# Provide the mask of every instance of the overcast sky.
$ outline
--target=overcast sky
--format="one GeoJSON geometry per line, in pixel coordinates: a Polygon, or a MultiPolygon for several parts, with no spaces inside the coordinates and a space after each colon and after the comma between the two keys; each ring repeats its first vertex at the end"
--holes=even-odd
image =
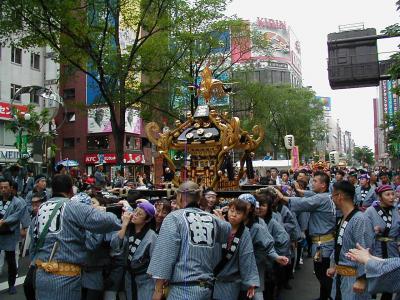
{"type": "MultiPolygon", "coordinates": [[[[303,86],[311,86],[318,96],[332,97],[332,115],[340,120],[341,129],[351,131],[356,144],[360,146],[367,145],[373,149],[374,142],[373,131],[373,108],[372,99],[378,96],[378,88],[373,87],[356,89],[332,90],[329,85],[327,70],[327,33],[338,32],[338,26],[342,25],[363,22],[366,28],[376,28],[378,33],[387,26],[399,22],[399,14],[396,10],[395,0],[337,0],[333,1],[323,0],[282,0],[278,1],[262,0],[233,0],[228,9],[228,14],[235,14],[239,17],[250,20],[254,20],[258,17],[262,17],[286,21],[292,28],[301,43],[303,86]]],[[[392,38],[378,41],[378,52],[384,52],[395,51],[400,43],[400,38],[392,38]]],[[[379,59],[387,58],[388,54],[382,54],[379,59]]]]}

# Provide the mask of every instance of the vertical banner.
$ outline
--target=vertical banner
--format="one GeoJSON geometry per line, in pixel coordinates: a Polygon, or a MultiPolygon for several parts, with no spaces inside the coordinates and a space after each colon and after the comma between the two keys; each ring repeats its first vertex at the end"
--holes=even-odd
{"type": "Polygon", "coordinates": [[[391,116],[393,116],[394,112],[393,95],[392,90],[392,81],[390,80],[388,80],[386,81],[387,85],[387,96],[388,110],[388,114],[391,116]]]}
{"type": "Polygon", "coordinates": [[[300,164],[299,157],[299,153],[298,146],[293,146],[292,150],[291,151],[291,166],[292,170],[297,170],[299,168],[300,164]]]}
{"type": "Polygon", "coordinates": [[[21,145],[21,153],[28,153],[28,135],[24,135],[22,136],[21,145]]]}
{"type": "Polygon", "coordinates": [[[380,82],[382,93],[382,100],[383,110],[384,114],[388,114],[388,96],[387,85],[386,80],[384,80],[380,82]]]}
{"type": "MultiPolygon", "coordinates": [[[[394,113],[398,111],[399,111],[399,98],[397,94],[393,93],[392,96],[393,94],[393,109],[394,113]]],[[[393,88],[397,88],[398,86],[398,82],[399,81],[396,80],[392,81],[392,86],[393,88]]]]}
{"type": "Polygon", "coordinates": [[[379,159],[379,136],[378,117],[378,100],[379,99],[375,98],[373,100],[373,106],[374,124],[374,150],[375,160],[378,161],[379,159]]]}

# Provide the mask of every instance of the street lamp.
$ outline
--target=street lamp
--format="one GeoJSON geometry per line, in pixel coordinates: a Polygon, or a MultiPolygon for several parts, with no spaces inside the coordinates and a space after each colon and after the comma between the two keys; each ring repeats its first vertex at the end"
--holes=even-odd
{"type": "MultiPolygon", "coordinates": [[[[23,140],[23,136],[22,134],[25,128],[29,133],[30,130],[20,123],[22,115],[25,121],[30,121],[32,117],[31,113],[29,111],[24,113],[18,110],[18,106],[15,103],[19,97],[23,94],[29,94],[34,97],[38,97],[38,101],[36,102],[40,108],[45,109],[49,112],[46,116],[46,119],[39,119],[37,120],[39,127],[39,132],[42,132],[43,125],[49,124],[51,120],[54,120],[61,106],[64,106],[64,102],[62,97],[50,89],[44,87],[38,86],[25,86],[16,91],[16,92],[11,100],[10,107],[11,113],[16,126],[18,130],[18,142],[19,158],[21,161],[30,157],[29,155],[24,155],[23,150],[27,151],[27,149],[22,149],[25,148],[27,143],[27,139],[23,140]],[[40,99],[44,99],[41,102],[40,99]]],[[[53,130],[55,130],[61,126],[64,122],[66,117],[66,113],[64,118],[57,128],[53,128],[49,125],[48,131],[51,135],[53,130]]],[[[47,160],[47,152],[45,148],[46,156],[46,162],[47,160]]]]}

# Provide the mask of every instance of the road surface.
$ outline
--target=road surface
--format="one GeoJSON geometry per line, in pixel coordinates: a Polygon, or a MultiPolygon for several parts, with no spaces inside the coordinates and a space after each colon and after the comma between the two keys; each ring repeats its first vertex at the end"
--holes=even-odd
{"type": "MultiPolygon", "coordinates": [[[[305,258],[300,270],[296,271],[294,278],[290,283],[292,290],[284,290],[281,296],[281,300],[310,300],[318,298],[319,294],[319,287],[317,279],[313,274],[313,266],[311,258],[305,258]]],[[[21,259],[20,258],[19,276],[16,283],[17,289],[17,295],[8,295],[7,290],[8,286],[7,281],[7,268],[5,264],[3,272],[0,278],[0,300],[24,300],[25,298],[22,285],[26,275],[29,263],[29,259],[26,257],[21,259]]]]}

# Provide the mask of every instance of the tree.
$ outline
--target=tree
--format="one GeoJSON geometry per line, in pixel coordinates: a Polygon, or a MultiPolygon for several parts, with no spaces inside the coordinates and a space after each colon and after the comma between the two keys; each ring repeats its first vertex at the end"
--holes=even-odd
{"type": "Polygon", "coordinates": [[[307,88],[295,88],[288,86],[277,86],[267,85],[260,83],[249,83],[241,85],[238,97],[247,103],[247,107],[250,117],[244,119],[243,123],[245,128],[249,129],[256,124],[263,126],[266,134],[266,139],[259,149],[264,155],[271,147],[275,153],[280,150],[284,150],[284,136],[288,134],[294,135],[295,139],[295,144],[299,146],[300,153],[310,156],[312,153],[315,145],[315,141],[319,140],[325,136],[326,126],[323,120],[323,108],[321,102],[316,99],[314,92],[307,88]]]}
{"type": "Polygon", "coordinates": [[[391,156],[391,157],[396,159],[400,159],[400,112],[398,111],[391,115],[387,114],[385,117],[385,121],[383,125],[382,124],[381,129],[383,129],[386,134],[386,141],[388,152],[391,156]]]}
{"type": "Polygon", "coordinates": [[[354,160],[358,161],[361,165],[364,165],[366,163],[370,165],[372,165],[374,162],[374,154],[372,150],[367,146],[360,147],[356,146],[353,151],[353,156],[354,160]]]}
{"type": "Polygon", "coordinates": [[[47,153],[49,147],[52,153],[56,151],[56,146],[53,142],[56,134],[54,130],[44,131],[43,128],[51,123],[52,116],[47,108],[43,109],[39,113],[34,104],[29,104],[24,114],[20,113],[15,107],[12,107],[12,115],[15,116],[11,121],[6,123],[6,129],[11,131],[17,136],[15,145],[21,154],[20,159],[21,164],[24,165],[28,157],[24,156],[28,151],[27,145],[38,141],[42,141],[42,153],[47,153]],[[24,117],[29,113],[29,118],[24,117]]]}
{"type": "Polygon", "coordinates": [[[246,67],[248,65],[241,62],[244,56],[254,50],[267,56],[270,51],[270,43],[259,30],[252,29],[249,22],[238,19],[234,17],[228,17],[223,14],[226,4],[224,1],[219,1],[220,5],[219,10],[208,13],[208,22],[203,22],[202,26],[196,28],[196,23],[200,23],[204,16],[198,14],[196,9],[192,11],[188,10],[192,13],[187,16],[188,23],[174,29],[182,33],[178,36],[173,33],[171,35],[171,44],[176,48],[188,47],[188,50],[176,64],[168,75],[161,88],[156,91],[155,96],[151,100],[153,104],[164,102],[164,106],[169,108],[174,114],[179,115],[190,110],[192,115],[200,100],[198,90],[200,83],[201,73],[208,64],[212,72],[213,78],[219,79],[224,82],[229,81],[232,77],[232,70],[239,62],[246,67]],[[160,97],[163,92],[164,97],[160,97]]]}
{"type": "Polygon", "coordinates": [[[192,26],[194,33],[212,23],[221,15],[225,0],[198,0],[194,1],[176,0],[88,0],[83,2],[74,0],[55,1],[51,0],[1,0],[0,43],[11,44],[25,48],[47,45],[54,51],[54,58],[63,65],[72,66],[75,70],[85,73],[98,89],[99,93],[95,104],[109,106],[110,116],[117,156],[117,163],[121,164],[123,160],[123,152],[125,125],[125,113],[128,108],[138,104],[147,105],[166,114],[172,113],[161,105],[146,102],[148,96],[160,86],[174,67],[188,51],[190,46],[180,42],[179,47],[171,44],[171,32],[174,36],[174,40],[181,41],[190,38],[191,32],[187,30],[181,31],[177,29],[192,26]],[[190,20],[196,15],[195,21],[190,20]]]}

